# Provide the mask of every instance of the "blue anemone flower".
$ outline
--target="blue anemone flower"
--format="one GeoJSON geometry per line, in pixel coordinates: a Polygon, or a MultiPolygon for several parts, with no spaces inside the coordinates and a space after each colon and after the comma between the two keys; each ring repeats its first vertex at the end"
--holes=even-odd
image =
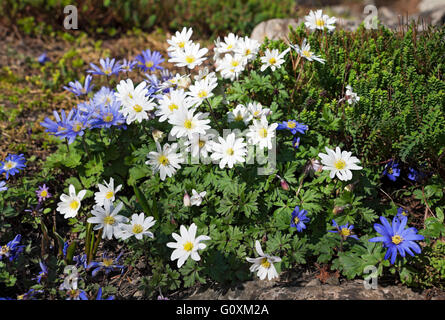
{"type": "Polygon", "coordinates": [[[5,159],[5,161],[0,161],[0,174],[5,172],[6,176],[6,179],[8,179],[10,175],[14,176],[15,174],[20,172],[20,170],[26,167],[25,162],[26,164],[26,160],[22,154],[17,155],[13,154],[8,154],[8,155],[5,159]]]}
{"type": "Polygon", "coordinates": [[[308,130],[308,126],[298,122],[295,120],[287,120],[289,121],[284,121],[281,123],[277,125],[279,126],[275,129],[278,130],[289,130],[294,135],[298,133],[305,134],[305,131],[308,130]]]}
{"type": "Polygon", "coordinates": [[[298,149],[298,148],[300,144],[300,137],[296,137],[294,136],[292,143],[292,145],[294,149],[298,149]]]}
{"type": "Polygon", "coordinates": [[[407,210],[400,207],[399,207],[397,211],[397,216],[400,220],[402,217],[406,217],[408,216],[408,212],[407,210]]]}
{"type": "Polygon", "coordinates": [[[102,261],[98,262],[92,262],[88,265],[88,269],[93,268],[92,274],[93,278],[98,272],[103,270],[106,274],[110,273],[112,271],[116,271],[120,270],[122,273],[125,267],[125,266],[117,264],[122,254],[123,253],[119,254],[117,258],[113,260],[113,258],[109,258],[105,252],[103,254],[102,261]]]}
{"type": "Polygon", "coordinates": [[[4,256],[10,260],[8,261],[12,261],[16,259],[19,254],[23,251],[24,245],[20,245],[21,238],[21,234],[17,234],[14,239],[9,242],[5,245],[0,248],[0,261],[2,260],[3,256],[4,256]]]}
{"type": "Polygon", "coordinates": [[[99,105],[109,105],[113,103],[116,100],[115,95],[115,91],[109,88],[104,86],[98,91],[94,94],[93,100],[94,104],[99,105]]]}
{"type": "Polygon", "coordinates": [[[121,126],[124,128],[126,128],[125,124],[126,120],[125,116],[121,113],[119,111],[121,107],[121,103],[115,99],[110,105],[101,105],[98,111],[94,116],[92,122],[92,127],[97,128],[109,128],[112,126],[121,126]]]}
{"type": "Polygon", "coordinates": [[[306,216],[308,212],[307,211],[296,206],[293,211],[292,214],[291,220],[290,227],[294,227],[296,228],[298,232],[302,232],[306,227],[305,223],[309,222],[311,220],[306,216]]]}
{"type": "Polygon", "coordinates": [[[0,181],[0,192],[8,190],[8,187],[6,186],[6,182],[4,181],[0,181]]]}
{"type": "Polygon", "coordinates": [[[151,98],[160,99],[163,97],[162,93],[164,93],[168,92],[170,88],[169,88],[162,90],[161,88],[161,84],[162,84],[156,75],[152,74],[153,75],[145,74],[146,79],[147,77],[147,82],[148,96],[151,98]]]}
{"type": "Polygon", "coordinates": [[[45,63],[50,61],[50,60],[47,56],[46,52],[44,52],[44,53],[40,55],[37,59],[40,64],[44,65],[45,63]]]}
{"type": "Polygon", "coordinates": [[[80,110],[76,110],[75,115],[68,125],[67,131],[65,135],[65,136],[68,140],[68,144],[72,144],[77,137],[78,136],[82,136],[84,135],[84,131],[90,127],[90,120],[89,113],[83,112],[78,111],[80,110]]]}
{"type": "Polygon", "coordinates": [[[359,239],[356,235],[352,234],[352,230],[354,227],[353,225],[349,225],[347,222],[346,225],[339,226],[334,219],[333,221],[332,219],[333,224],[333,228],[334,227],[338,230],[331,230],[327,232],[337,233],[345,240],[349,237],[359,240],[359,239]]]}
{"type": "Polygon", "coordinates": [[[86,254],[82,254],[84,255],[78,255],[73,257],[73,261],[76,263],[76,267],[78,267],[83,266],[85,270],[88,267],[86,254]]]}
{"type": "Polygon", "coordinates": [[[66,136],[71,120],[74,115],[74,108],[67,115],[63,109],[60,113],[60,117],[57,111],[52,111],[56,121],[51,120],[50,118],[46,117],[44,121],[39,124],[46,128],[46,132],[57,137],[62,140],[68,136],[66,136]]]}
{"type": "Polygon", "coordinates": [[[40,261],[39,263],[41,270],[36,278],[33,279],[38,281],[36,282],[39,284],[40,284],[42,279],[47,277],[48,275],[48,269],[46,265],[42,262],[40,261]]]}
{"type": "Polygon", "coordinates": [[[87,75],[84,81],[84,85],[83,85],[78,81],[73,82],[69,82],[68,87],[66,86],[63,87],[64,89],[69,91],[73,93],[77,96],[88,94],[92,89],[95,85],[91,83],[92,77],[91,75],[87,75]]]}
{"type": "Polygon", "coordinates": [[[121,72],[129,72],[133,70],[136,66],[138,62],[133,60],[126,61],[128,60],[124,59],[121,66],[121,72]]]}
{"type": "Polygon", "coordinates": [[[110,60],[111,59],[107,57],[106,59],[100,59],[100,64],[102,68],[102,69],[92,63],[90,63],[91,69],[86,72],[96,75],[107,75],[105,76],[117,75],[121,70],[121,66],[120,62],[116,62],[114,58],[110,60]]]}
{"type": "Polygon", "coordinates": [[[396,181],[397,177],[401,176],[400,175],[400,169],[397,167],[400,165],[392,160],[391,161],[387,163],[383,172],[383,175],[385,175],[392,181],[396,181]]]}
{"type": "Polygon", "coordinates": [[[423,172],[422,172],[410,167],[409,170],[408,179],[410,179],[412,181],[418,182],[420,180],[424,179],[427,175],[423,172]]]}
{"type": "Polygon", "coordinates": [[[28,292],[24,293],[25,294],[19,295],[17,296],[17,300],[34,300],[34,295],[37,293],[41,293],[44,291],[42,290],[29,289],[28,292]]]}
{"type": "Polygon", "coordinates": [[[421,253],[421,248],[415,241],[424,239],[424,236],[417,234],[417,229],[413,227],[405,229],[407,222],[407,217],[403,216],[399,218],[394,216],[391,227],[391,225],[385,217],[381,216],[380,220],[383,224],[374,223],[374,229],[382,236],[369,239],[370,242],[382,242],[383,246],[388,249],[384,258],[387,259],[391,256],[391,264],[395,263],[398,251],[402,257],[405,257],[407,253],[414,257],[413,251],[418,254],[421,253]]]}
{"type": "Polygon", "coordinates": [[[159,65],[164,61],[161,54],[157,51],[153,51],[152,53],[150,49],[147,49],[135,58],[140,63],[137,65],[142,71],[146,72],[147,70],[154,71],[157,69],[161,70],[164,68],[159,65]]]}

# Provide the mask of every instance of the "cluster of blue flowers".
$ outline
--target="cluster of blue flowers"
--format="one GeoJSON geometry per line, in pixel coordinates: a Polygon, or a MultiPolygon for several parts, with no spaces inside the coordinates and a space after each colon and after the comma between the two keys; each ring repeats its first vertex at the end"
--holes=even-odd
{"type": "MultiPolygon", "coordinates": [[[[68,144],[73,143],[78,136],[83,136],[86,130],[116,127],[119,129],[126,129],[126,120],[122,113],[118,112],[121,108],[121,103],[116,99],[114,89],[103,86],[88,100],[80,103],[67,114],[64,109],[59,112],[53,111],[54,120],[47,117],[40,124],[46,128],[46,132],[57,137],[62,140],[66,140],[68,144]]],[[[117,61],[113,58],[100,59],[100,67],[90,62],[91,69],[86,72],[90,73],[85,78],[83,84],[79,81],[71,82],[63,88],[77,96],[88,96],[95,86],[92,83],[93,75],[104,75],[106,76],[117,75],[121,72],[126,73],[131,71],[137,67],[143,72],[161,70],[160,76],[153,74],[145,74],[148,85],[148,97],[158,99],[162,97],[161,93],[167,93],[170,89],[162,89],[161,84],[174,76],[160,65],[164,60],[159,52],[155,51],[145,50],[132,61],[117,61]]]]}
{"type": "MultiPolygon", "coordinates": [[[[386,165],[382,174],[382,176],[386,176],[389,180],[394,181],[396,181],[398,177],[399,177],[401,173],[401,169],[399,167],[399,163],[391,159],[386,165]]],[[[426,177],[427,176],[426,174],[411,167],[408,168],[409,172],[407,176],[409,180],[416,182],[426,177]]]]}
{"type": "Polygon", "coordinates": [[[300,142],[300,137],[296,137],[297,133],[304,134],[308,130],[308,126],[298,122],[295,120],[287,120],[289,121],[284,121],[277,126],[276,130],[288,130],[292,133],[293,137],[293,146],[296,150],[299,146],[300,142]]]}
{"type": "Polygon", "coordinates": [[[13,240],[9,241],[7,244],[0,247],[0,261],[4,258],[2,257],[8,258],[11,262],[15,260],[23,250],[25,246],[20,244],[21,239],[21,235],[19,234],[15,236],[13,240]]]}

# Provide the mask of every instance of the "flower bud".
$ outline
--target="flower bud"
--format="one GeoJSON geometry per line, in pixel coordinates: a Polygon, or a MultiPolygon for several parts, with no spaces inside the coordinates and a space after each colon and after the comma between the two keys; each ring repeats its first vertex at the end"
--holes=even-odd
{"type": "Polygon", "coordinates": [[[354,184],[347,184],[349,185],[345,186],[344,190],[349,191],[347,192],[352,192],[354,188],[354,184]]]}
{"type": "Polygon", "coordinates": [[[280,182],[282,189],[287,191],[288,189],[289,191],[289,186],[287,182],[283,179],[281,179],[280,182]]]}
{"type": "Polygon", "coordinates": [[[165,134],[161,131],[157,129],[152,129],[152,133],[153,139],[157,142],[158,142],[163,139],[163,138],[165,134]]]}
{"type": "Polygon", "coordinates": [[[345,207],[343,206],[335,206],[332,211],[334,215],[335,214],[342,213],[344,211],[345,207]]]}
{"type": "Polygon", "coordinates": [[[186,191],[183,198],[183,201],[185,207],[190,207],[191,205],[191,199],[188,193],[186,191]]]}

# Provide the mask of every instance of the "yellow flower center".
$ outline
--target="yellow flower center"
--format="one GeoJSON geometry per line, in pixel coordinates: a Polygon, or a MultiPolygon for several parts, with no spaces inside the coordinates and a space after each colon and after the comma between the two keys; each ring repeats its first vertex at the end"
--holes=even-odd
{"type": "Polygon", "coordinates": [[[128,93],[128,97],[132,99],[133,97],[134,96],[130,93],[128,93]]]}
{"type": "Polygon", "coordinates": [[[270,263],[267,259],[268,258],[263,258],[261,262],[261,266],[267,269],[270,268],[271,264],[270,263]]]}
{"type": "Polygon", "coordinates": [[[184,123],[184,127],[187,129],[191,129],[193,128],[193,124],[191,120],[187,119],[184,123]]]}
{"type": "Polygon", "coordinates": [[[73,210],[75,210],[79,208],[79,202],[76,200],[74,200],[70,202],[70,208],[73,210]]]}
{"type": "Polygon", "coordinates": [[[342,228],[340,232],[341,235],[344,236],[349,236],[351,235],[351,231],[347,228],[342,228]]]}
{"type": "Polygon", "coordinates": [[[113,225],[115,222],[115,218],[111,216],[106,216],[103,221],[105,223],[103,224],[113,225]]]}
{"type": "Polygon", "coordinates": [[[106,105],[110,104],[111,100],[108,96],[105,101],[105,103],[106,105]]]}
{"type": "Polygon", "coordinates": [[[239,62],[235,60],[233,60],[231,64],[234,68],[235,67],[239,65],[239,62]]]}
{"type": "Polygon", "coordinates": [[[310,58],[312,56],[312,52],[305,50],[303,50],[302,53],[304,56],[310,58]]]}
{"type": "Polygon", "coordinates": [[[243,116],[241,114],[237,114],[235,117],[235,120],[238,121],[242,121],[243,120],[243,116]]]}
{"type": "Polygon", "coordinates": [[[172,110],[178,109],[178,106],[175,104],[173,103],[169,105],[168,108],[169,108],[172,113],[174,111],[172,110]]]}
{"type": "Polygon", "coordinates": [[[162,155],[158,158],[158,162],[163,165],[165,166],[169,164],[169,161],[167,157],[163,155],[162,155]]]}
{"type": "Polygon", "coordinates": [[[199,148],[203,148],[206,142],[201,140],[199,140],[198,143],[199,148]]]}
{"type": "Polygon", "coordinates": [[[261,129],[260,129],[258,133],[261,138],[266,138],[268,134],[268,133],[267,129],[263,128],[261,129]]]}
{"type": "Polygon", "coordinates": [[[3,254],[7,254],[9,251],[9,247],[7,245],[3,245],[1,248],[1,253],[3,254]]]}
{"type": "Polygon", "coordinates": [[[297,217],[294,218],[294,223],[297,224],[299,223],[300,219],[297,217]]]}
{"type": "Polygon", "coordinates": [[[246,49],[245,51],[245,55],[248,56],[251,52],[251,50],[250,49],[246,49]]]}
{"type": "Polygon", "coordinates": [[[388,171],[389,174],[393,174],[393,169],[391,168],[389,168],[388,171]]]}
{"type": "Polygon", "coordinates": [[[252,114],[256,117],[258,117],[260,113],[260,111],[256,111],[252,114]]]}
{"type": "Polygon", "coordinates": [[[136,225],[133,225],[132,232],[136,234],[138,234],[143,232],[143,228],[142,225],[138,224],[134,224],[136,225]]]}
{"type": "Polygon", "coordinates": [[[234,154],[234,150],[232,148],[228,148],[230,149],[227,149],[226,153],[231,156],[234,154]]]}
{"type": "Polygon", "coordinates": [[[187,56],[186,59],[185,59],[188,64],[190,64],[194,62],[195,61],[195,57],[191,56],[187,56]]]}
{"type": "Polygon", "coordinates": [[[112,72],[110,68],[107,69],[103,72],[107,75],[111,74],[111,72],[112,72]]]}
{"type": "Polygon", "coordinates": [[[399,235],[394,235],[392,238],[392,242],[397,245],[401,243],[403,240],[403,238],[399,235]]]}
{"type": "Polygon", "coordinates": [[[208,93],[206,92],[208,91],[202,90],[200,92],[199,90],[198,96],[199,98],[203,98],[207,97],[208,93]]]}
{"type": "Polygon", "coordinates": [[[193,248],[193,243],[189,241],[190,242],[186,242],[183,246],[184,250],[190,252],[193,248]]]}
{"type": "Polygon", "coordinates": [[[147,61],[149,62],[146,62],[145,66],[148,68],[154,67],[152,66],[155,64],[151,61],[147,61]]]}
{"type": "Polygon", "coordinates": [[[77,122],[73,127],[73,131],[75,132],[79,132],[82,128],[82,127],[81,123],[77,122]]]}
{"type": "Polygon", "coordinates": [[[402,215],[407,216],[408,214],[408,212],[404,210],[401,212],[402,215]]]}
{"type": "Polygon", "coordinates": [[[292,121],[288,121],[287,124],[288,128],[292,129],[296,127],[296,123],[292,121]]]}
{"type": "Polygon", "coordinates": [[[346,162],[342,159],[335,161],[334,165],[336,169],[341,170],[345,168],[346,166],[346,162]]]}
{"type": "Polygon", "coordinates": [[[316,19],[316,25],[319,27],[323,27],[325,25],[325,21],[322,19],[316,19]]]}
{"type": "Polygon", "coordinates": [[[113,121],[114,118],[112,113],[108,113],[104,115],[103,119],[105,122],[109,122],[113,121]]]}
{"type": "Polygon", "coordinates": [[[269,59],[269,63],[272,65],[276,63],[277,62],[275,58],[273,57],[269,59]]]}
{"type": "Polygon", "coordinates": [[[138,104],[137,104],[133,106],[133,110],[136,112],[138,112],[138,113],[142,111],[142,107],[138,104]]]}
{"type": "Polygon", "coordinates": [[[16,163],[12,161],[9,161],[5,163],[4,168],[7,170],[9,170],[15,167],[16,165],[16,163]]]}
{"type": "Polygon", "coordinates": [[[48,194],[49,193],[45,190],[43,190],[40,192],[40,196],[43,198],[47,196],[48,194]]]}
{"type": "Polygon", "coordinates": [[[110,199],[114,196],[114,192],[112,191],[108,191],[105,196],[106,199],[110,199]]]}
{"type": "Polygon", "coordinates": [[[227,47],[227,50],[231,50],[233,47],[232,43],[231,45],[230,43],[227,47]]]}
{"type": "Polygon", "coordinates": [[[103,258],[103,261],[102,262],[105,267],[111,267],[109,266],[113,265],[113,259],[109,258],[103,258]]]}
{"type": "Polygon", "coordinates": [[[185,46],[185,42],[183,41],[182,41],[178,43],[178,47],[183,48],[185,46]]]}

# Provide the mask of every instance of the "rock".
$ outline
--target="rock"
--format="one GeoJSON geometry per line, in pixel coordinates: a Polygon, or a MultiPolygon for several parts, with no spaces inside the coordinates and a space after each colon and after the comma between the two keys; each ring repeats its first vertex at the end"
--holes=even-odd
{"type": "Polygon", "coordinates": [[[420,12],[419,17],[424,19],[427,22],[431,22],[432,25],[441,25],[445,24],[445,1],[441,0],[422,0],[418,6],[420,12]]]}
{"type": "Polygon", "coordinates": [[[317,278],[315,278],[313,279],[306,284],[305,287],[311,287],[320,286],[321,284],[320,280],[317,278]]]}
{"type": "Polygon", "coordinates": [[[300,20],[292,19],[273,19],[264,21],[257,25],[252,32],[250,38],[257,40],[261,43],[265,37],[274,40],[282,39],[286,39],[288,35],[289,31],[289,25],[291,25],[295,28],[305,19],[298,19],[300,20]]]}
{"type": "Polygon", "coordinates": [[[256,280],[244,282],[242,287],[236,287],[227,289],[215,287],[196,293],[184,298],[192,300],[202,300],[206,299],[215,300],[397,300],[423,300],[426,298],[406,287],[390,286],[383,287],[379,286],[375,289],[365,289],[362,280],[346,281],[339,285],[323,284],[325,285],[317,285],[314,278],[304,286],[292,285],[277,281],[262,281],[256,280]]]}
{"type": "Polygon", "coordinates": [[[326,284],[331,285],[339,285],[340,283],[339,284],[339,279],[337,277],[333,276],[329,278],[328,278],[326,282],[326,284]]]}

